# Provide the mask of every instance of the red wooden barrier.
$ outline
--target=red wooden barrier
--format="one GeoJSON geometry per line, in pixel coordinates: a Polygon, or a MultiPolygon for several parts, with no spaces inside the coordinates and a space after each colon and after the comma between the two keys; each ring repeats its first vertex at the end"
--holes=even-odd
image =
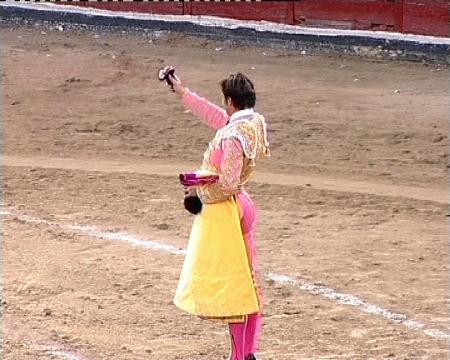
{"type": "Polygon", "coordinates": [[[367,30],[382,30],[449,37],[449,0],[302,0],[290,2],[273,0],[264,2],[179,2],[91,2],[84,1],[72,3],[74,5],[85,6],[118,11],[129,11],[147,13],[183,15],[181,14],[218,16],[245,20],[261,20],[312,27],[326,27],[367,30]]]}
{"type": "MultiPolygon", "coordinates": [[[[73,5],[84,6],[106,10],[119,11],[125,11],[143,13],[166,14],[183,15],[183,3],[163,2],[100,2],[82,1],[77,3],[74,2],[73,5]]],[[[72,5],[71,3],[67,3],[65,4],[72,5]]]]}
{"type": "Polygon", "coordinates": [[[294,2],[286,1],[270,1],[268,2],[191,2],[185,3],[185,14],[198,15],[204,15],[225,17],[243,20],[262,20],[287,24],[294,24],[294,2]]]}
{"type": "Polygon", "coordinates": [[[304,0],[295,3],[295,22],[299,25],[321,27],[331,27],[349,29],[380,30],[401,31],[401,27],[398,21],[398,13],[401,5],[401,1],[373,0],[304,0]]]}
{"type": "Polygon", "coordinates": [[[422,34],[429,34],[439,36],[449,37],[449,2],[441,0],[404,0],[403,21],[403,31],[407,33],[422,34]]]}

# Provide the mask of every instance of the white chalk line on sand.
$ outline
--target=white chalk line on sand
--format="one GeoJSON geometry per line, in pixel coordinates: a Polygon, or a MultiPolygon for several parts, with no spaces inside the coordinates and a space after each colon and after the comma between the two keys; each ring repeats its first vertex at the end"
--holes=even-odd
{"type": "Polygon", "coordinates": [[[369,303],[353,295],[339,292],[333,289],[327,287],[306,282],[288,276],[271,273],[266,273],[268,278],[276,282],[292,285],[311,294],[320,295],[332,300],[336,301],[341,304],[353,306],[358,308],[364,312],[381,316],[386,318],[396,323],[404,325],[413,330],[419,330],[423,332],[427,335],[436,338],[450,338],[450,335],[439,330],[429,328],[424,324],[418,321],[409,318],[405,315],[392,312],[377,305],[369,303]]]}
{"type": "Polygon", "coordinates": [[[148,240],[142,239],[134,235],[132,235],[122,232],[110,232],[100,231],[93,227],[80,225],[68,225],[70,226],[65,226],[67,229],[82,233],[82,234],[108,240],[117,241],[124,241],[129,243],[132,245],[148,249],[168,252],[175,255],[184,255],[186,252],[186,250],[178,248],[174,246],[160,243],[148,240]]]}
{"type": "Polygon", "coordinates": [[[53,356],[63,360],[82,360],[82,358],[78,357],[75,353],[65,350],[61,347],[60,346],[48,345],[44,345],[34,346],[32,345],[28,347],[33,350],[42,351],[53,356]]]}
{"type": "Polygon", "coordinates": [[[54,356],[56,356],[62,359],[67,360],[81,360],[81,358],[80,358],[75,354],[67,351],[55,349],[50,348],[50,349],[45,350],[49,353],[54,356]]]}
{"type": "MultiPolygon", "coordinates": [[[[319,295],[344,305],[352,306],[366,313],[383,317],[397,324],[400,324],[412,330],[421,332],[428,336],[439,339],[450,340],[450,334],[440,330],[431,328],[419,321],[409,318],[403,314],[397,313],[368,302],[350,294],[340,292],[331,288],[322,285],[318,285],[286,275],[282,275],[270,272],[264,274],[265,276],[273,281],[283,284],[290,285],[314,295],[319,295]]],[[[91,226],[79,225],[66,225],[42,219],[38,219],[25,215],[16,214],[10,211],[2,210],[0,215],[6,215],[13,216],[20,221],[31,224],[43,224],[49,226],[58,227],[82,235],[94,237],[106,240],[126,242],[134,246],[142,247],[148,249],[166,252],[175,255],[185,255],[186,250],[173,246],[145,239],[123,232],[115,232],[103,231],[91,226]]]]}

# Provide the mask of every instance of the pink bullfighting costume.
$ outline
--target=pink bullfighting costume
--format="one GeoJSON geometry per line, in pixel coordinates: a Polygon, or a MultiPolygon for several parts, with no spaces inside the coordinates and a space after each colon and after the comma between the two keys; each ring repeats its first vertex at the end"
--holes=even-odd
{"type": "Polygon", "coordinates": [[[181,273],[174,300],[175,305],[182,310],[200,317],[228,323],[230,328],[233,356],[232,360],[242,358],[257,351],[262,319],[260,291],[257,285],[257,265],[254,239],[257,212],[251,199],[244,189],[244,185],[249,179],[258,159],[262,156],[269,156],[269,148],[265,121],[263,117],[252,109],[239,110],[230,117],[225,110],[200,97],[187,89],[182,97],[183,105],[217,132],[205,153],[201,169],[220,175],[216,183],[197,188],[197,193],[203,204],[202,212],[195,217],[187,249],[187,253],[181,273]]]}

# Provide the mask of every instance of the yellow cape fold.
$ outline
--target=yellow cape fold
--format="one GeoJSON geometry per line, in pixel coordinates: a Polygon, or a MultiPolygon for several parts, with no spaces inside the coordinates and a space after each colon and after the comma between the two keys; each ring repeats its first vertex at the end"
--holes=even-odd
{"type": "Polygon", "coordinates": [[[234,198],[227,201],[213,204],[204,204],[201,214],[196,216],[193,224],[185,258],[174,300],[174,304],[183,311],[197,316],[210,318],[231,317],[237,317],[258,312],[259,307],[255,285],[252,277],[246,248],[241,229],[238,209],[234,198]]]}

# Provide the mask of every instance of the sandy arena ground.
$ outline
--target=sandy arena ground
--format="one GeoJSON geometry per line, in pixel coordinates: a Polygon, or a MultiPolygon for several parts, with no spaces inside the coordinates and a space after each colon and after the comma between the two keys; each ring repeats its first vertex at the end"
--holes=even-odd
{"type": "Polygon", "coordinates": [[[431,330],[448,333],[447,169],[448,165],[448,69],[443,66],[304,55],[282,50],[233,46],[179,35],[156,34],[151,38],[119,33],[69,33],[39,28],[1,29],[4,118],[4,218],[3,222],[4,326],[4,359],[87,359],[158,359],[226,359],[228,352],[226,327],[192,318],[178,311],[171,303],[183,256],[108,239],[76,225],[95,226],[98,231],[123,232],[184,249],[193,218],[181,208],[182,191],[177,183],[177,173],[199,166],[205,146],[214,133],[182,108],[177,98],[155,79],[156,69],[164,64],[174,64],[188,87],[220,104],[219,80],[230,72],[243,71],[255,80],[258,96],[258,110],[268,118],[273,155],[248,187],[259,207],[261,220],[257,238],[263,275],[266,317],[260,357],[265,360],[324,359],[448,359],[448,339],[431,330]],[[406,315],[400,323],[390,320],[390,314],[369,306],[351,306],[290,284],[268,279],[269,271],[354,296],[393,313],[406,315]]]}

